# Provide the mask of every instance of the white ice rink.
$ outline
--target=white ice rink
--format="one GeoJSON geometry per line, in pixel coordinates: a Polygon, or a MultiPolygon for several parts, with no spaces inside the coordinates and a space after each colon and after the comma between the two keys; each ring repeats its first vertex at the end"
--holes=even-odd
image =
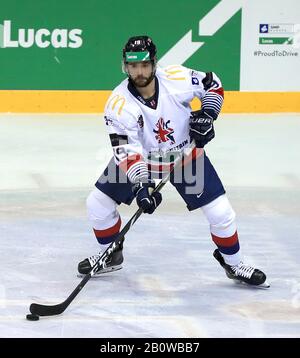
{"type": "MultiPolygon", "coordinates": [[[[40,319],[36,322],[27,321],[25,317],[32,302],[55,304],[64,300],[79,283],[76,273],[78,261],[99,250],[85,213],[85,199],[111,155],[111,146],[100,116],[92,115],[0,115],[0,236],[1,242],[0,337],[238,337],[300,337],[300,115],[223,115],[216,123],[216,138],[207,147],[207,153],[224,183],[230,200],[236,212],[241,246],[246,261],[266,271],[271,288],[264,290],[237,285],[228,279],[212,255],[214,248],[206,221],[200,210],[190,213],[171,185],[164,188],[162,206],[151,216],[143,215],[127,235],[124,250],[125,260],[123,270],[95,279],[91,279],[63,315],[40,319]]],[[[120,211],[125,224],[136,209],[135,204],[130,207],[122,206],[120,211]]]]}

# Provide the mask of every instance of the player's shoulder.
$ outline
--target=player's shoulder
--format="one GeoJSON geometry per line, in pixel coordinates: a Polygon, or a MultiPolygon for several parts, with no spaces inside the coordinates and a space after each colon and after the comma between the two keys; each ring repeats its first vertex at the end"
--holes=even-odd
{"type": "Polygon", "coordinates": [[[105,107],[105,113],[111,115],[115,117],[126,116],[134,116],[137,111],[137,108],[130,95],[129,91],[127,87],[128,80],[126,79],[120,83],[112,92],[107,101],[105,107]]]}
{"type": "Polygon", "coordinates": [[[181,65],[178,65],[174,64],[176,65],[171,65],[164,67],[158,67],[157,72],[157,76],[161,79],[170,83],[178,84],[182,83],[193,84],[198,84],[202,81],[206,74],[203,72],[194,70],[181,65]]]}
{"type": "Polygon", "coordinates": [[[183,80],[185,80],[188,75],[188,69],[185,67],[181,65],[173,64],[174,65],[170,65],[163,67],[158,67],[156,72],[158,77],[164,79],[171,81],[174,80],[178,81],[183,80]]]}

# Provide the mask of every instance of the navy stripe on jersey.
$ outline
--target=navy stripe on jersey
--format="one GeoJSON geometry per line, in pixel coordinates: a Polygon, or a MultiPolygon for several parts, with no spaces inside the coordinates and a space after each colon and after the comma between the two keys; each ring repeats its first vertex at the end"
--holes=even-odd
{"type": "Polygon", "coordinates": [[[202,107],[204,110],[207,109],[213,110],[216,114],[217,116],[220,113],[223,102],[223,97],[220,95],[214,92],[207,92],[207,94],[203,97],[202,102],[202,107]]]}
{"type": "Polygon", "coordinates": [[[130,167],[126,173],[129,179],[132,183],[136,183],[140,181],[147,180],[148,178],[148,168],[145,162],[141,161],[137,162],[131,166],[130,167]]]}
{"type": "Polygon", "coordinates": [[[142,157],[140,154],[136,153],[129,156],[119,164],[120,169],[125,173],[130,181],[130,182],[135,183],[139,181],[141,181],[148,178],[148,173],[147,166],[142,157]]]}

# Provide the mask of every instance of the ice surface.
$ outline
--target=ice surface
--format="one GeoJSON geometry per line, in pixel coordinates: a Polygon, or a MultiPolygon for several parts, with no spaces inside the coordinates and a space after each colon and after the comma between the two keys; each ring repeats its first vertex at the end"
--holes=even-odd
{"type": "MultiPolygon", "coordinates": [[[[141,217],[127,235],[124,249],[125,261],[123,270],[90,281],[63,315],[32,322],[25,320],[31,302],[56,304],[64,300],[80,281],[76,274],[77,263],[88,255],[96,253],[98,248],[85,213],[85,199],[110,156],[112,150],[100,115],[0,115],[0,234],[1,244],[0,337],[300,337],[300,144],[300,115],[225,115],[216,122],[216,139],[207,146],[207,152],[224,183],[230,200],[236,212],[241,246],[246,261],[264,270],[271,285],[269,290],[254,289],[235,284],[227,279],[222,269],[212,256],[214,246],[210,238],[208,225],[200,210],[190,213],[172,187],[167,185],[163,190],[164,202],[154,215],[141,217]]],[[[136,209],[135,205],[119,207],[124,224],[136,209]]]]}

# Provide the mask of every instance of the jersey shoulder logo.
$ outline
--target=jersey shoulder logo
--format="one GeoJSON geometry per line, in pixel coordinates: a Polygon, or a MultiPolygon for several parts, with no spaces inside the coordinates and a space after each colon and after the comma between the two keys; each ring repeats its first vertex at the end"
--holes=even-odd
{"type": "Polygon", "coordinates": [[[158,129],[154,129],[153,132],[156,134],[155,137],[159,144],[160,143],[170,141],[170,144],[174,144],[175,143],[174,134],[174,129],[169,127],[170,120],[169,120],[166,122],[164,122],[163,118],[159,118],[158,122],[156,124],[156,128],[158,129]]]}
{"type": "Polygon", "coordinates": [[[192,84],[195,85],[199,85],[199,81],[197,77],[192,77],[192,84]]]}
{"type": "Polygon", "coordinates": [[[179,65],[175,65],[173,66],[168,67],[164,70],[167,75],[166,77],[170,80],[184,80],[187,78],[182,76],[184,75],[182,67],[179,65]]]}

